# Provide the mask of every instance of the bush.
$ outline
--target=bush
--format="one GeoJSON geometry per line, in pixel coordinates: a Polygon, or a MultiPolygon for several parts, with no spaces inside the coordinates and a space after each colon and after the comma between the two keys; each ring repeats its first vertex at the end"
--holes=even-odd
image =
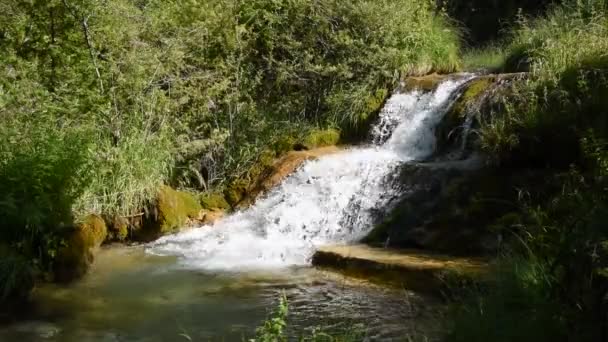
{"type": "Polygon", "coordinates": [[[4,242],[18,246],[18,250],[43,262],[50,262],[61,242],[61,229],[71,225],[73,221],[72,209],[75,202],[83,192],[91,176],[88,155],[88,147],[91,143],[88,130],[82,127],[75,128],[67,126],[59,130],[52,119],[33,122],[24,117],[19,121],[4,121],[0,131],[0,135],[4,142],[0,147],[0,191],[1,195],[0,206],[0,236],[4,242]]]}

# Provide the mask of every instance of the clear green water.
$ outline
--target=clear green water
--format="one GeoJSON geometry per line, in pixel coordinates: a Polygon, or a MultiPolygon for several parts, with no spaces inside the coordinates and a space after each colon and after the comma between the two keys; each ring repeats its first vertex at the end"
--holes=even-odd
{"type": "Polygon", "coordinates": [[[276,306],[281,293],[285,293],[289,301],[290,311],[289,319],[290,333],[294,338],[318,326],[328,331],[338,331],[351,328],[362,329],[371,340],[403,340],[408,336],[433,335],[432,324],[436,304],[431,300],[403,290],[379,287],[310,268],[288,269],[265,273],[212,273],[179,268],[174,258],[151,256],[136,248],[105,249],[98,257],[94,268],[85,279],[69,286],[46,286],[37,290],[35,294],[36,307],[27,320],[0,328],[0,341],[136,341],[141,342],[168,341],[241,341],[251,336],[255,329],[276,306]]]}

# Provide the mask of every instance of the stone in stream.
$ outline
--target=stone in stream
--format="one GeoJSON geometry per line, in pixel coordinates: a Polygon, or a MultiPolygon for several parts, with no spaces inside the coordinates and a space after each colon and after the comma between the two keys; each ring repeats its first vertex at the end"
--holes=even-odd
{"type": "Polygon", "coordinates": [[[370,247],[366,245],[346,245],[342,246],[328,246],[319,248],[315,253],[312,260],[313,265],[337,270],[351,276],[360,277],[401,286],[407,289],[422,292],[437,293],[444,287],[446,278],[453,277],[460,279],[482,279],[488,266],[487,262],[480,258],[459,258],[418,250],[402,250],[370,247]]]}

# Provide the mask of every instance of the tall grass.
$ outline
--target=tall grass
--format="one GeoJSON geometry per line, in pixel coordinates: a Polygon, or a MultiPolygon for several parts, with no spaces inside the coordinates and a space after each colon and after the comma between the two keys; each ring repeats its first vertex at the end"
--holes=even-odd
{"type": "Polygon", "coordinates": [[[453,325],[450,341],[499,341],[522,340],[594,341],[605,340],[608,335],[608,279],[605,271],[608,266],[606,219],[608,215],[606,189],[606,168],[608,129],[608,102],[605,95],[608,91],[608,14],[605,0],[590,1],[568,1],[552,9],[543,17],[532,19],[522,18],[505,48],[507,56],[503,68],[508,71],[528,71],[527,78],[513,83],[500,100],[495,112],[487,114],[480,126],[481,147],[498,162],[511,168],[515,172],[532,169],[542,170],[548,175],[542,184],[529,184],[521,190],[523,207],[518,222],[504,230],[511,235],[514,230],[526,244],[526,251],[516,253],[515,259],[510,260],[511,269],[499,269],[498,280],[489,291],[479,293],[459,311],[452,316],[453,325]]]}
{"type": "Polygon", "coordinates": [[[464,52],[462,59],[464,70],[472,71],[495,72],[502,72],[507,59],[507,49],[499,43],[495,44],[490,45],[480,48],[474,48],[464,52]]]}
{"type": "Polygon", "coordinates": [[[590,127],[603,136],[608,132],[606,121],[608,105],[602,94],[608,89],[606,74],[608,63],[606,52],[608,48],[608,18],[603,0],[579,2],[570,2],[552,9],[546,17],[534,19],[521,19],[520,26],[513,34],[513,41],[506,46],[507,56],[504,69],[508,71],[530,70],[530,74],[525,81],[515,82],[511,96],[505,97],[503,109],[500,114],[494,116],[481,127],[481,146],[494,155],[505,156],[520,154],[524,160],[535,159],[542,160],[542,155],[547,154],[547,164],[568,165],[567,159],[575,161],[580,139],[590,127]],[[551,145],[555,153],[546,150],[551,145]],[[530,159],[524,156],[530,153],[530,159]]]}
{"type": "Polygon", "coordinates": [[[565,323],[561,318],[561,305],[551,297],[551,285],[550,273],[542,263],[536,261],[515,256],[502,259],[494,272],[496,276],[489,290],[475,290],[469,289],[469,294],[464,297],[464,301],[452,304],[451,320],[446,341],[455,342],[479,342],[492,341],[499,342],[520,341],[524,342],[545,341],[564,341],[568,335],[565,323]]]}

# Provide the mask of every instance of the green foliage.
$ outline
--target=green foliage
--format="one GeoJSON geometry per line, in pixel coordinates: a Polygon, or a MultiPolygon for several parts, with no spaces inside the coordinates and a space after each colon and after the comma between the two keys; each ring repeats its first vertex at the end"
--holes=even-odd
{"type": "Polygon", "coordinates": [[[608,103],[605,95],[608,90],[608,62],[606,55],[608,44],[608,14],[605,0],[568,1],[550,11],[547,16],[534,19],[520,18],[518,27],[504,49],[507,53],[504,68],[510,71],[529,71],[526,79],[514,81],[500,100],[500,105],[481,122],[480,134],[481,147],[501,164],[517,170],[532,168],[544,169],[551,174],[542,184],[528,184],[520,190],[521,212],[499,219],[491,226],[508,239],[517,257],[510,262],[518,272],[500,269],[499,280],[489,292],[478,295],[452,318],[455,322],[451,339],[456,341],[509,340],[566,340],[589,341],[604,340],[608,333],[607,317],[608,313],[608,280],[605,276],[608,263],[607,245],[608,235],[605,223],[608,218],[606,171],[608,156],[605,142],[608,137],[608,103]],[[511,302],[514,298],[518,301],[515,306],[511,302]]]}
{"type": "Polygon", "coordinates": [[[61,129],[53,119],[32,122],[30,118],[23,116],[20,121],[4,119],[0,134],[5,139],[0,146],[0,191],[2,195],[0,202],[0,237],[7,243],[16,245],[19,251],[34,257],[39,261],[46,262],[52,259],[61,241],[60,233],[63,227],[69,226],[73,220],[72,207],[83,192],[91,175],[88,162],[89,130],[85,127],[72,127],[68,124],[61,129]]]}
{"type": "Polygon", "coordinates": [[[288,305],[286,296],[283,294],[280,299],[279,305],[277,310],[272,317],[265,321],[256,331],[256,337],[251,341],[262,342],[266,342],[287,341],[288,339],[285,330],[287,325],[288,305]]]}
{"type": "MultiPolygon", "coordinates": [[[[250,339],[251,342],[272,342],[287,341],[291,340],[286,331],[288,327],[288,313],[289,311],[288,302],[284,293],[280,298],[277,310],[257,329],[255,338],[250,339]]],[[[330,334],[323,332],[319,329],[314,329],[310,335],[300,337],[297,341],[306,342],[344,342],[359,341],[365,338],[358,329],[354,328],[347,332],[342,334],[330,334]]]]}

